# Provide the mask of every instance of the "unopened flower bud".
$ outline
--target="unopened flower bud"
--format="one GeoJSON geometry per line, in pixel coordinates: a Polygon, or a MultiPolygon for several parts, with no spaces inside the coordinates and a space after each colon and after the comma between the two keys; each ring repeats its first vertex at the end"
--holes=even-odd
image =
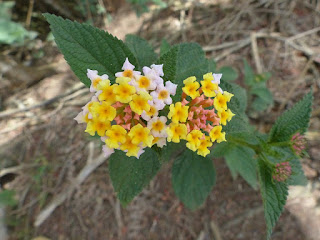
{"type": "Polygon", "coordinates": [[[305,137],[298,132],[299,133],[294,134],[291,139],[292,148],[294,152],[298,155],[302,155],[301,154],[305,148],[306,141],[305,137]]]}
{"type": "Polygon", "coordinates": [[[272,174],[272,177],[275,181],[282,182],[288,179],[290,176],[292,172],[291,167],[289,162],[288,161],[286,162],[278,163],[274,166],[272,174]]]}

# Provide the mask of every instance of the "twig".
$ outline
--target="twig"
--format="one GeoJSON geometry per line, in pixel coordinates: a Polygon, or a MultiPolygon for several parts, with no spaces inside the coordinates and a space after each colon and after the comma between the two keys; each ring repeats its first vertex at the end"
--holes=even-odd
{"type": "Polygon", "coordinates": [[[74,88],[67,92],[63,94],[59,95],[47,100],[29,107],[23,108],[21,108],[0,112],[0,119],[3,118],[8,117],[15,114],[32,110],[34,109],[43,107],[51,104],[55,102],[60,99],[72,94],[81,89],[85,87],[82,83],[78,83],[80,84],[76,84],[74,88]]]}
{"type": "Polygon", "coordinates": [[[35,220],[34,225],[35,227],[39,227],[52,213],[55,209],[63,203],[67,198],[67,197],[71,195],[77,186],[81,185],[88,176],[98,167],[103,163],[107,160],[106,159],[103,153],[98,156],[97,158],[93,158],[93,143],[91,142],[89,146],[89,154],[86,165],[83,168],[80,172],[75,179],[73,184],[69,185],[65,190],[56,196],[46,208],[39,213],[35,220]]]}
{"type": "Polygon", "coordinates": [[[121,215],[121,207],[119,199],[116,199],[115,208],[114,208],[116,220],[118,227],[118,237],[121,238],[122,236],[123,223],[121,215]]]}
{"type": "Polygon", "coordinates": [[[249,37],[248,39],[246,39],[239,43],[238,45],[227,50],[223,53],[222,54],[217,56],[215,59],[216,63],[217,62],[221,60],[232,53],[239,50],[244,47],[248,45],[251,41],[249,37]]]}
{"type": "Polygon", "coordinates": [[[320,27],[318,27],[313,29],[300,33],[295,35],[287,39],[288,41],[292,41],[302,37],[305,37],[306,36],[317,32],[320,31],[320,27]]]}
{"type": "Polygon", "coordinates": [[[250,38],[248,38],[244,39],[235,41],[227,42],[222,44],[211,46],[207,46],[203,47],[203,49],[206,53],[207,52],[218,50],[225,48],[227,48],[238,44],[249,39],[250,38]]]}
{"type": "Polygon", "coordinates": [[[253,55],[256,67],[258,73],[261,74],[262,72],[262,68],[260,59],[258,50],[256,34],[255,32],[252,32],[250,36],[252,52],[253,52],[253,55]]]}
{"type": "Polygon", "coordinates": [[[27,168],[31,168],[37,166],[37,164],[20,164],[22,165],[7,168],[0,170],[0,177],[2,177],[7,174],[12,173],[16,173],[27,168]]]}
{"type": "Polygon", "coordinates": [[[222,239],[219,228],[218,227],[212,220],[210,223],[210,225],[213,235],[213,239],[216,240],[222,240],[222,239]]]}
{"type": "Polygon", "coordinates": [[[26,23],[26,27],[29,28],[31,23],[32,14],[34,5],[34,0],[29,0],[29,6],[27,14],[26,23]]]}

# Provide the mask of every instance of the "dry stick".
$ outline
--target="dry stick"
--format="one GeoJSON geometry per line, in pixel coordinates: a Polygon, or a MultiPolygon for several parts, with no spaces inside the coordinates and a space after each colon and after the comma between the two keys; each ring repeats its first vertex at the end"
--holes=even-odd
{"type": "Polygon", "coordinates": [[[31,23],[32,14],[34,5],[34,0],[30,0],[29,2],[29,6],[27,14],[26,23],[26,27],[29,28],[31,23]]]}
{"type": "Polygon", "coordinates": [[[253,55],[256,67],[258,73],[261,74],[262,72],[262,68],[260,59],[258,50],[256,34],[255,32],[252,32],[250,36],[252,52],[253,52],[253,55]]]}
{"type": "Polygon", "coordinates": [[[210,46],[207,46],[203,47],[203,50],[206,52],[208,52],[222,49],[230,47],[238,44],[244,41],[250,39],[248,38],[244,39],[243,39],[235,41],[227,42],[222,44],[210,46]]]}
{"type": "Polygon", "coordinates": [[[72,94],[79,90],[80,90],[85,87],[82,83],[78,83],[80,84],[77,84],[69,91],[63,94],[59,95],[47,100],[29,107],[24,108],[20,109],[7,110],[7,111],[0,112],[0,119],[3,118],[8,117],[17,113],[29,111],[34,109],[43,107],[51,104],[55,102],[60,99],[72,94]]]}
{"type": "Polygon", "coordinates": [[[239,43],[239,44],[227,50],[223,53],[222,54],[217,56],[215,59],[216,63],[217,62],[221,60],[232,53],[239,50],[240,49],[246,46],[251,42],[250,38],[246,39],[245,39],[240,42],[239,43]]]}
{"type": "Polygon", "coordinates": [[[222,239],[219,228],[212,220],[210,223],[210,225],[213,235],[213,239],[216,240],[222,240],[222,239]]]}
{"type": "Polygon", "coordinates": [[[320,27],[318,27],[313,29],[300,33],[288,38],[287,40],[290,41],[292,41],[302,37],[305,37],[306,36],[317,32],[320,31],[320,27]]]}
{"type": "Polygon", "coordinates": [[[107,160],[104,154],[100,154],[95,160],[92,156],[93,154],[93,143],[91,142],[89,146],[89,154],[86,165],[85,166],[80,172],[75,179],[73,184],[69,185],[67,189],[66,189],[55,197],[47,207],[39,213],[35,220],[34,225],[35,227],[39,227],[52,213],[55,209],[63,203],[67,198],[67,197],[71,195],[75,189],[77,187],[82,184],[89,175],[98,167],[107,160]]]}

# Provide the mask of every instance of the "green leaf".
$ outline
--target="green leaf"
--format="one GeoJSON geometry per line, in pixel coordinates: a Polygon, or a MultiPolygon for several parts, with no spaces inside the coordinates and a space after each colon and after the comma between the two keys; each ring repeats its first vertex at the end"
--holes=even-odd
{"type": "Polygon", "coordinates": [[[120,201],[124,206],[128,204],[135,196],[139,194],[142,190],[151,180],[156,174],[160,168],[160,163],[157,155],[151,148],[146,148],[146,151],[141,155],[139,159],[132,157],[127,157],[123,151],[118,150],[110,156],[109,161],[109,170],[112,183],[116,193],[120,201]]]}
{"type": "Polygon", "coordinates": [[[249,86],[253,86],[255,83],[254,78],[255,80],[255,75],[252,69],[249,65],[246,59],[243,60],[244,64],[244,78],[245,84],[249,86]]]}
{"type": "Polygon", "coordinates": [[[162,39],[161,45],[160,48],[160,56],[164,55],[165,53],[169,51],[171,47],[169,43],[168,43],[166,39],[162,39]]]}
{"type": "Polygon", "coordinates": [[[11,190],[4,190],[0,192],[0,207],[1,205],[8,206],[15,206],[17,204],[17,200],[15,198],[15,191],[11,190]]]}
{"type": "Polygon", "coordinates": [[[263,201],[265,219],[267,227],[267,239],[270,239],[272,231],[282,212],[287,198],[288,192],[288,188],[287,183],[283,182],[272,181],[272,174],[271,169],[267,166],[265,162],[260,159],[259,162],[259,173],[260,189],[263,201]]]}
{"type": "Polygon", "coordinates": [[[252,188],[257,189],[258,185],[257,170],[257,162],[254,158],[255,152],[250,148],[245,147],[233,144],[229,144],[232,145],[228,147],[231,148],[226,152],[225,156],[226,162],[229,168],[234,179],[236,178],[238,174],[241,175],[252,188]]]}
{"type": "Polygon", "coordinates": [[[138,62],[139,70],[142,70],[142,67],[147,66],[154,64],[157,59],[157,55],[152,47],[146,40],[139,37],[135,35],[132,35],[128,34],[130,35],[126,35],[125,42],[126,44],[129,48],[136,58],[138,62]]]}
{"type": "Polygon", "coordinates": [[[308,181],[306,177],[302,168],[300,160],[298,158],[294,158],[294,159],[290,161],[291,168],[292,170],[292,174],[288,180],[288,184],[291,185],[300,185],[304,186],[307,185],[308,181]]]}
{"type": "Polygon", "coordinates": [[[218,73],[222,73],[223,74],[221,79],[225,81],[233,81],[237,79],[238,77],[238,73],[234,68],[227,66],[225,66],[221,68],[218,71],[218,73]]]}
{"type": "Polygon", "coordinates": [[[216,69],[216,63],[214,58],[212,58],[208,60],[208,72],[212,72],[215,73],[216,69]]]}
{"type": "Polygon", "coordinates": [[[205,56],[205,54],[200,45],[193,43],[183,43],[178,45],[174,45],[167,53],[160,57],[159,63],[164,64],[164,77],[165,81],[169,80],[178,85],[176,94],[173,98],[174,101],[180,100],[182,91],[183,84],[183,80],[191,76],[196,76],[199,80],[203,78],[203,74],[207,73],[208,67],[208,61],[205,56]]]}
{"type": "Polygon", "coordinates": [[[269,142],[280,142],[290,140],[294,133],[299,132],[302,134],[306,131],[308,127],[311,114],[312,106],[312,102],[313,98],[311,90],[302,100],[297,103],[289,110],[283,113],[277,120],[273,126],[269,134],[269,142]]]}
{"type": "Polygon", "coordinates": [[[249,92],[252,94],[258,96],[254,100],[252,104],[253,109],[254,109],[257,111],[263,111],[273,104],[273,97],[271,93],[268,88],[263,87],[259,88],[254,88],[249,92]]]}
{"type": "Polygon", "coordinates": [[[186,148],[186,142],[184,141],[180,141],[180,143],[168,142],[167,143],[161,150],[161,160],[165,162],[169,161],[174,157],[176,157],[183,152],[186,148]]]}
{"type": "Polygon", "coordinates": [[[108,33],[87,24],[82,24],[70,21],[54,15],[46,13],[44,15],[50,24],[50,27],[55,38],[56,43],[74,72],[77,76],[86,86],[90,86],[90,80],[86,77],[87,69],[96,70],[100,73],[98,75],[107,74],[111,80],[115,79],[114,74],[120,71],[127,56],[130,62],[137,67],[137,61],[127,46],[120,40],[108,33]]]}
{"type": "Polygon", "coordinates": [[[206,199],[215,183],[216,173],[211,159],[207,157],[202,157],[191,151],[192,150],[187,149],[175,160],[172,169],[172,182],[175,193],[184,204],[187,207],[193,210],[200,206],[206,199]]]}

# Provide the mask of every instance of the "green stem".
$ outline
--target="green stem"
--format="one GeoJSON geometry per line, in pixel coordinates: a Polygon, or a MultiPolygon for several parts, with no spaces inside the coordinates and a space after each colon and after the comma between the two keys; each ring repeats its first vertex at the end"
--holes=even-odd
{"type": "Polygon", "coordinates": [[[271,170],[274,166],[274,164],[270,161],[268,159],[261,151],[260,157],[266,164],[270,166],[271,170]]]}
{"type": "Polygon", "coordinates": [[[281,147],[284,146],[291,146],[291,142],[289,141],[286,141],[282,142],[273,142],[268,144],[272,146],[277,146],[281,147]]]}

